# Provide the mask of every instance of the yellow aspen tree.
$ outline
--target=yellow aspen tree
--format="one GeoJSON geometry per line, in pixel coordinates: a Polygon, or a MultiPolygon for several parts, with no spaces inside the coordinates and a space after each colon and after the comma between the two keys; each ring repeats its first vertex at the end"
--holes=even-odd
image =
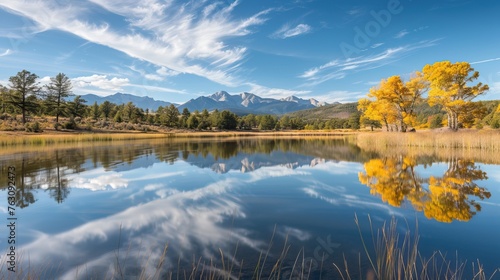
{"type": "Polygon", "coordinates": [[[474,70],[468,62],[460,62],[452,63],[449,61],[443,61],[437,62],[432,65],[426,65],[423,69],[424,77],[430,84],[430,88],[428,102],[430,106],[441,105],[448,116],[448,127],[453,130],[458,130],[459,126],[459,116],[468,112],[466,110],[474,98],[484,93],[489,89],[488,85],[484,85],[480,82],[474,85],[468,85],[479,77],[479,72],[474,70]]]}
{"type": "Polygon", "coordinates": [[[409,81],[405,83],[400,76],[392,76],[385,80],[382,80],[380,84],[377,88],[372,88],[368,96],[376,99],[376,102],[385,102],[392,105],[392,114],[395,118],[401,132],[406,132],[409,126],[414,123],[415,115],[415,107],[418,102],[422,100],[422,96],[425,92],[427,88],[427,84],[420,72],[418,72],[413,75],[409,81]]]}
{"type": "Polygon", "coordinates": [[[362,114],[361,119],[366,120],[370,120],[377,121],[381,124],[385,126],[387,131],[389,131],[392,124],[396,123],[397,117],[397,112],[395,107],[391,104],[385,100],[376,100],[362,99],[358,101],[358,109],[362,114]]]}

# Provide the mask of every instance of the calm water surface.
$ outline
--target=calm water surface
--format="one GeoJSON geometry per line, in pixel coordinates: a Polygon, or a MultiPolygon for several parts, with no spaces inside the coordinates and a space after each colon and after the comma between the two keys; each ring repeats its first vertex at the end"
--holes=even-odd
{"type": "MultiPolygon", "coordinates": [[[[19,152],[0,156],[1,175],[0,210],[7,213],[7,171],[9,165],[16,166],[17,200],[16,248],[20,266],[45,267],[47,279],[73,279],[77,276],[135,279],[143,270],[153,274],[164,248],[168,244],[163,274],[173,273],[174,279],[179,268],[189,270],[193,263],[221,266],[221,253],[227,264],[232,262],[235,276],[251,277],[261,254],[268,254],[263,275],[271,271],[272,266],[285,248],[286,256],[282,266],[287,280],[298,254],[311,270],[311,278],[334,279],[338,276],[331,263],[343,264],[343,256],[358,271],[358,255],[363,249],[354,215],[359,218],[361,232],[371,244],[370,217],[375,230],[395,216],[401,233],[418,226],[421,253],[428,258],[436,249],[446,254],[450,260],[473,262],[479,259],[488,272],[500,266],[500,162],[473,160],[454,156],[416,155],[410,156],[402,154],[387,156],[365,151],[342,140],[327,139],[241,139],[236,140],[164,140],[128,142],[106,146],[88,146],[33,152],[19,152]]],[[[367,261],[363,256],[361,260],[362,274],[368,269],[367,261]]],[[[3,249],[8,247],[6,239],[1,238],[3,249]]],[[[8,274],[4,263],[1,274],[8,274]]]]}

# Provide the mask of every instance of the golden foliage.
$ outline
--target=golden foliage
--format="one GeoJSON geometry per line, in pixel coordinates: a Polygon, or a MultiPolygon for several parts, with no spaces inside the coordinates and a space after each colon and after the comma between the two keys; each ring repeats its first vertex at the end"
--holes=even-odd
{"type": "Polygon", "coordinates": [[[472,197],[482,199],[488,198],[492,195],[484,188],[478,186],[474,181],[487,179],[486,173],[480,170],[473,161],[452,159],[449,163],[449,168],[442,177],[431,176],[427,179],[420,177],[415,170],[417,164],[414,158],[401,156],[381,159],[373,159],[364,164],[365,171],[358,174],[360,182],[368,186],[371,194],[380,196],[382,201],[399,208],[405,199],[410,202],[417,211],[423,211],[427,218],[449,223],[454,220],[463,221],[468,221],[482,208],[472,197]],[[428,188],[423,187],[428,184],[428,188]]]}
{"type": "Polygon", "coordinates": [[[437,62],[432,65],[426,65],[423,69],[424,77],[430,84],[429,96],[428,101],[430,106],[441,105],[448,115],[448,125],[451,129],[458,130],[459,116],[468,114],[472,101],[475,97],[484,93],[489,89],[488,85],[484,85],[481,83],[474,85],[468,85],[479,77],[479,72],[475,71],[468,62],[460,62],[452,63],[448,61],[437,62]]]}
{"type": "Polygon", "coordinates": [[[416,103],[422,100],[422,96],[427,87],[427,83],[423,78],[423,74],[417,72],[409,81],[405,83],[400,76],[392,76],[387,79],[380,82],[379,86],[370,89],[368,97],[374,100],[361,100],[357,108],[363,112],[363,118],[379,121],[385,125],[387,130],[389,130],[389,125],[395,125],[397,129],[404,132],[409,126],[414,124],[415,120],[415,113],[414,111],[416,103]]]}

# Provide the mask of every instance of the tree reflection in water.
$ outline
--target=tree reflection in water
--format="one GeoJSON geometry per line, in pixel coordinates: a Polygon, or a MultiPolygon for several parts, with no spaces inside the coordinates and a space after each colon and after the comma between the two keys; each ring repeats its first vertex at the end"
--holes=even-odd
{"type": "Polygon", "coordinates": [[[399,208],[406,199],[418,211],[423,211],[427,218],[449,223],[454,220],[463,221],[469,221],[475,214],[481,210],[481,206],[475,199],[481,199],[490,198],[491,194],[483,187],[478,186],[476,181],[487,179],[487,174],[481,170],[472,160],[465,160],[454,158],[448,160],[448,169],[441,177],[433,176],[425,179],[416,172],[417,162],[414,157],[400,156],[375,159],[370,160],[364,164],[364,172],[358,173],[359,181],[370,188],[370,194],[379,195],[384,202],[399,208]]]}

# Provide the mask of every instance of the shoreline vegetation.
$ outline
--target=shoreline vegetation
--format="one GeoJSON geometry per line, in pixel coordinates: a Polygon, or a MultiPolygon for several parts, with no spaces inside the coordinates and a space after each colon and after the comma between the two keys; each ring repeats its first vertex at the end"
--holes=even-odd
{"type": "Polygon", "coordinates": [[[345,137],[355,135],[353,131],[199,131],[177,130],[166,132],[124,132],[90,132],[70,131],[64,132],[58,131],[38,133],[20,132],[0,132],[0,147],[25,146],[32,145],[45,146],[58,144],[96,142],[108,142],[134,140],[159,139],[178,139],[182,138],[197,139],[208,139],[255,137],[261,138],[292,137],[345,137]]]}
{"type": "Polygon", "coordinates": [[[46,145],[68,143],[99,142],[121,141],[126,140],[183,138],[227,138],[250,137],[337,137],[355,138],[355,143],[362,148],[370,150],[394,147],[451,149],[484,150],[496,151],[500,150],[500,130],[478,130],[474,129],[455,131],[444,129],[422,130],[415,133],[396,133],[380,131],[324,130],[304,130],[270,131],[249,130],[245,131],[225,131],[221,130],[207,131],[173,130],[163,132],[119,131],[108,131],[96,132],[72,130],[62,131],[46,131],[39,133],[14,131],[0,132],[0,146],[33,145],[46,145]]]}
{"type": "Polygon", "coordinates": [[[369,153],[373,153],[386,157],[391,157],[404,155],[412,157],[431,157],[446,160],[457,158],[471,160],[488,164],[500,164],[500,130],[486,130],[466,129],[455,131],[444,128],[432,130],[420,130],[414,133],[392,133],[378,130],[374,131],[362,130],[358,131],[346,130],[251,131],[203,131],[173,130],[161,133],[157,132],[140,132],[136,131],[120,132],[58,131],[45,131],[41,133],[19,132],[0,132],[0,155],[5,155],[26,152],[34,152],[90,146],[123,145],[133,142],[151,141],[159,143],[181,141],[232,141],[242,139],[270,140],[285,139],[302,139],[306,140],[335,139],[340,139],[369,153]]]}

